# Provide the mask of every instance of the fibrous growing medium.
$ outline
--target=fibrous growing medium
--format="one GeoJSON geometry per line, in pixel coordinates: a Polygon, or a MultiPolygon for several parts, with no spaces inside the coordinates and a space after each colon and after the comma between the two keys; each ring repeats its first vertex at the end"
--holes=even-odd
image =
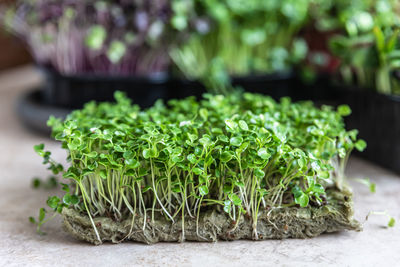
{"type": "MultiPolygon", "coordinates": [[[[282,98],[279,103],[266,96],[244,93],[236,93],[229,96],[207,95],[199,102],[192,98],[171,101],[166,105],[161,102],[146,110],[141,110],[122,94],[116,93],[116,103],[87,103],[83,110],[73,111],[64,122],[53,118],[49,120],[55,139],[61,141],[68,154],[69,168],[65,171],[50,158],[50,153],[41,145],[34,147],[54,172],[63,172],[63,177],[71,182],[63,186],[66,194],[62,200],[57,197],[50,197],[48,201],[49,206],[63,215],[65,228],[76,237],[97,244],[107,241],[133,240],[147,243],[190,240],[205,241],[241,239],[294,238],[312,237],[322,233],[348,229],[359,230],[360,226],[352,217],[351,193],[345,185],[344,170],[349,155],[353,148],[364,150],[366,143],[362,140],[357,140],[357,130],[345,130],[342,117],[350,113],[348,106],[340,106],[335,110],[327,105],[317,109],[311,102],[292,103],[289,98],[282,98]]],[[[46,219],[43,208],[37,225],[41,225],[46,219]]]]}

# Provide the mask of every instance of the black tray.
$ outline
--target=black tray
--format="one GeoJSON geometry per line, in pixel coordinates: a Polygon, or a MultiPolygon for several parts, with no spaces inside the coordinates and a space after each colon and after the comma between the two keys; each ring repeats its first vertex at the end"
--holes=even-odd
{"type": "MultiPolygon", "coordinates": [[[[243,88],[246,91],[255,93],[259,93],[271,96],[275,99],[278,99],[284,96],[289,96],[293,95],[293,88],[295,85],[296,78],[294,71],[289,71],[285,72],[278,72],[270,74],[258,75],[253,75],[245,77],[232,77],[232,85],[243,88]]],[[[170,93],[171,98],[182,98],[190,96],[195,96],[196,98],[200,98],[202,94],[206,92],[205,88],[199,81],[195,81],[183,79],[175,79],[171,82],[170,93]]]]}
{"type": "Polygon", "coordinates": [[[87,102],[94,100],[99,102],[106,101],[113,101],[115,91],[120,91],[124,92],[132,99],[134,103],[140,105],[143,109],[152,106],[157,99],[162,99],[167,100],[169,96],[168,89],[170,77],[165,73],[160,73],[145,77],[133,76],[81,75],[68,76],[60,74],[48,68],[40,67],[45,76],[44,91],[44,100],[46,104],[66,108],[81,108],[87,102]]]}
{"type": "Polygon", "coordinates": [[[352,114],[346,120],[347,127],[359,130],[359,137],[367,141],[367,149],[359,155],[365,158],[377,163],[382,166],[400,173],[400,97],[385,95],[363,90],[349,90],[344,96],[343,102],[349,105],[352,109],[352,114]]]}
{"type": "Polygon", "coordinates": [[[364,158],[396,172],[400,174],[400,97],[398,96],[379,94],[370,89],[346,86],[340,86],[332,84],[325,78],[320,80],[315,84],[306,88],[303,99],[310,99],[314,101],[318,104],[327,104],[335,106],[342,104],[348,104],[352,110],[352,114],[345,118],[346,129],[359,129],[359,138],[363,139],[367,142],[367,146],[366,150],[360,153],[354,152],[358,155],[364,158]]]}
{"type": "Polygon", "coordinates": [[[17,114],[23,125],[29,129],[41,134],[46,135],[50,137],[51,132],[51,128],[47,126],[47,121],[51,115],[55,116],[57,118],[64,118],[73,110],[71,109],[65,108],[49,105],[45,103],[43,95],[43,90],[39,88],[27,92],[21,95],[18,100],[16,104],[16,108],[17,114]]]}

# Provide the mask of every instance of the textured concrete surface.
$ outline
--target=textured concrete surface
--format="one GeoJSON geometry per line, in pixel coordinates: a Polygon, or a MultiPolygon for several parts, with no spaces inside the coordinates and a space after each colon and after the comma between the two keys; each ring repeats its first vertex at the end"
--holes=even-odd
{"type": "Polygon", "coordinates": [[[58,191],[33,190],[29,185],[33,176],[45,177],[49,174],[41,165],[41,160],[33,151],[32,146],[44,141],[55,153],[55,158],[61,160],[64,156],[55,143],[29,132],[20,125],[15,116],[14,107],[16,99],[21,92],[40,82],[38,75],[29,67],[0,75],[0,266],[57,266],[61,265],[72,266],[220,266],[265,266],[269,265],[292,266],[400,266],[400,177],[365,161],[355,158],[350,161],[347,172],[350,177],[370,177],[377,185],[377,194],[371,194],[365,186],[352,182],[355,194],[356,218],[363,222],[369,211],[388,210],[397,220],[397,227],[386,229],[387,218],[380,216],[373,216],[364,224],[364,232],[346,232],[324,235],[313,239],[303,240],[276,240],[255,242],[247,241],[208,243],[164,243],[151,246],[133,243],[125,243],[116,245],[108,244],[97,247],[74,240],[62,231],[59,218],[44,226],[45,236],[37,236],[33,225],[28,222],[28,216],[37,216],[38,209],[44,205],[48,195],[58,191]]]}

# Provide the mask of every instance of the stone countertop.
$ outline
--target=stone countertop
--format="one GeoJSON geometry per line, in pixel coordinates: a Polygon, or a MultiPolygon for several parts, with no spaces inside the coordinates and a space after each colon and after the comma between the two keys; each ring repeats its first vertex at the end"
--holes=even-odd
{"type": "Polygon", "coordinates": [[[396,266],[400,265],[400,177],[373,164],[354,157],[349,161],[347,173],[349,177],[370,177],[377,186],[377,193],[371,194],[366,186],[351,181],[355,196],[355,217],[364,223],[364,232],[345,232],[323,235],[314,239],[296,240],[243,241],[208,243],[166,243],[147,245],[135,243],[111,244],[95,246],[74,240],[62,231],[60,218],[53,220],[42,228],[48,235],[40,236],[36,234],[34,226],[29,223],[28,216],[37,216],[38,209],[44,206],[48,195],[56,192],[31,189],[30,182],[34,176],[47,177],[49,173],[41,166],[41,160],[32,150],[33,145],[43,142],[53,151],[56,159],[61,160],[65,156],[55,143],[45,138],[31,133],[22,126],[17,119],[14,111],[16,99],[22,92],[40,84],[40,75],[31,66],[26,67],[0,74],[0,225],[0,266],[52,266],[56,265],[75,266],[154,266],[219,266],[223,265],[236,266],[264,266],[268,265],[291,266],[328,266],[396,266]],[[365,218],[369,211],[387,210],[397,221],[395,228],[385,228],[388,220],[385,216],[373,216],[365,223],[365,218]]]}

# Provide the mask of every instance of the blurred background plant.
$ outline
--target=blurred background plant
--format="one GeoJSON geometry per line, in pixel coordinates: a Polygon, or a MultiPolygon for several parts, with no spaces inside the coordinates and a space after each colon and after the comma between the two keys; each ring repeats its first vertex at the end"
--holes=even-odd
{"type": "Polygon", "coordinates": [[[351,36],[337,36],[331,40],[331,51],[341,59],[342,63],[339,69],[339,78],[341,83],[352,85],[357,85],[366,88],[375,88],[377,92],[388,94],[400,94],[397,78],[394,74],[395,70],[400,68],[400,48],[398,44],[398,39],[399,29],[390,27],[383,29],[378,26],[376,26],[367,33],[361,35],[351,36]]]}
{"type": "Polygon", "coordinates": [[[400,4],[397,0],[359,0],[351,1],[339,0],[335,1],[323,0],[313,0],[310,10],[310,16],[315,23],[313,24],[318,32],[330,35],[325,44],[326,49],[315,53],[311,52],[309,56],[311,64],[324,67],[331,62],[333,56],[338,62],[331,71],[336,72],[338,77],[337,82],[344,85],[354,85],[365,88],[374,89],[378,92],[386,94],[400,94],[397,78],[393,74],[394,70],[400,68],[400,54],[398,42],[399,34],[398,28],[400,20],[399,18],[400,4]]]}
{"type": "Polygon", "coordinates": [[[228,93],[229,86],[233,78],[289,72],[301,65],[303,76],[311,81],[323,71],[331,75],[339,72],[339,82],[348,85],[373,88],[382,93],[399,93],[396,71],[399,67],[398,32],[400,5],[397,0],[283,0],[279,1],[249,0],[150,0],[96,0],[18,0],[11,8],[4,9],[1,16],[7,28],[25,40],[39,65],[49,67],[62,74],[74,75],[87,73],[121,75],[146,75],[160,72],[173,74],[184,79],[202,81],[209,90],[220,93],[228,93]]]}
{"type": "Polygon", "coordinates": [[[26,41],[35,59],[38,64],[52,68],[62,74],[74,75],[88,73],[122,75],[146,75],[154,73],[167,71],[169,65],[168,46],[167,38],[171,37],[165,24],[169,21],[171,14],[167,0],[148,1],[134,0],[101,1],[85,0],[31,0],[27,1],[19,0],[14,6],[2,14],[6,27],[26,41]]]}
{"type": "Polygon", "coordinates": [[[170,54],[177,67],[187,79],[198,79],[215,88],[222,88],[229,83],[229,78],[270,73],[291,71],[293,65],[305,58],[307,51],[307,46],[302,38],[297,38],[297,34],[304,25],[307,19],[308,9],[308,0],[296,0],[274,1],[252,0],[241,1],[225,0],[221,1],[211,0],[202,1],[196,0],[187,1],[183,0],[172,0],[172,8],[174,12],[172,23],[177,30],[188,30],[187,41],[173,49],[170,54]]]}

